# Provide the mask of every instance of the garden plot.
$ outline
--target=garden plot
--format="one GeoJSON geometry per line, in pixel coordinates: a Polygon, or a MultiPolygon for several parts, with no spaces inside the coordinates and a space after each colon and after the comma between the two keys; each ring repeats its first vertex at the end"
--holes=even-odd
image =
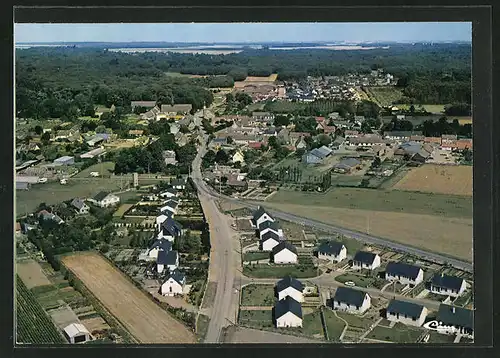
{"type": "Polygon", "coordinates": [[[79,321],[78,317],[69,306],[66,305],[61,307],[48,311],[48,313],[58,328],[63,329],[73,323],[78,323],[79,321]]]}
{"type": "Polygon", "coordinates": [[[136,250],[134,249],[124,249],[120,251],[119,251],[113,260],[116,262],[120,262],[131,261],[133,258],[136,250]]]}

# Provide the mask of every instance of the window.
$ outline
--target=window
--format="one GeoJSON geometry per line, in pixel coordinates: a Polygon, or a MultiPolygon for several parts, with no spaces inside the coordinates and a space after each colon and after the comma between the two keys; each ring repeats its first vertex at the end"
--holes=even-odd
{"type": "Polygon", "coordinates": [[[172,286],[169,287],[169,291],[171,294],[172,290],[172,286]]]}

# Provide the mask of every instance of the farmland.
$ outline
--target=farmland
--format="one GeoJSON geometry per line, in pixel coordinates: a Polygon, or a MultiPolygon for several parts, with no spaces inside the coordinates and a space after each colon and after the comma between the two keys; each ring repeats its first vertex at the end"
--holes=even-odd
{"type": "Polygon", "coordinates": [[[16,314],[17,332],[16,339],[17,343],[32,344],[50,344],[65,343],[64,339],[55,327],[43,309],[29,290],[18,276],[16,276],[16,314]]]}
{"type": "Polygon", "coordinates": [[[472,196],[472,181],[473,179],[472,166],[439,166],[427,164],[420,167],[411,169],[399,182],[395,184],[394,189],[444,194],[472,196]]]}
{"type": "Polygon", "coordinates": [[[375,102],[381,106],[388,106],[399,101],[402,96],[401,90],[395,87],[383,86],[385,87],[365,87],[365,91],[370,99],[375,102]]]}
{"type": "Polygon", "coordinates": [[[18,261],[16,265],[17,273],[23,281],[27,287],[29,289],[40,286],[48,285],[52,284],[47,278],[43,272],[41,266],[35,261],[30,259],[30,260],[19,262],[18,261]]]}
{"type": "MultiPolygon", "coordinates": [[[[443,104],[424,104],[420,105],[420,104],[415,107],[422,107],[428,112],[434,114],[443,114],[445,105],[443,104]]],[[[410,110],[409,109],[411,105],[407,104],[400,104],[398,103],[394,105],[399,108],[405,110],[410,110]]]]}
{"type": "Polygon", "coordinates": [[[195,338],[193,333],[153,302],[147,295],[132,284],[125,276],[98,254],[94,253],[82,253],[62,258],[62,263],[80,279],[83,283],[95,296],[125,327],[140,343],[195,343],[195,338]]]}

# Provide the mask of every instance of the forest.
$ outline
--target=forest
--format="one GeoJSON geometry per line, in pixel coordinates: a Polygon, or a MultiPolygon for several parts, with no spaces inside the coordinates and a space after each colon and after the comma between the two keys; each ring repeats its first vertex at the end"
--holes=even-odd
{"type": "Polygon", "coordinates": [[[167,53],[150,52],[135,54],[108,51],[102,48],[80,47],[63,47],[16,49],[16,116],[39,119],[66,117],[71,120],[80,116],[94,116],[96,105],[123,107],[125,112],[130,110],[130,100],[156,100],[159,104],[175,102],[192,104],[194,110],[202,108],[205,102],[208,106],[213,100],[212,93],[205,87],[231,86],[234,82],[250,76],[265,76],[278,72],[278,80],[296,80],[309,76],[343,75],[349,73],[368,73],[373,69],[381,68],[398,78],[397,86],[402,87],[405,101],[425,103],[470,103],[471,87],[471,46],[467,44],[393,45],[387,49],[336,51],[313,49],[301,49],[284,51],[264,49],[259,50],[247,49],[239,53],[224,55],[167,53]],[[210,75],[206,78],[192,78],[180,76],[168,76],[167,71],[185,74],[210,75]]]}

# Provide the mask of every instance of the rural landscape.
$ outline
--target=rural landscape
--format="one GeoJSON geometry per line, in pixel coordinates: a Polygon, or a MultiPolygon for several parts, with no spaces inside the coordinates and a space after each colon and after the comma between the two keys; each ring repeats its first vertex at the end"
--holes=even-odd
{"type": "MultiPolygon", "coordinates": [[[[56,41],[20,41],[16,42],[15,155],[15,330],[16,344],[36,346],[231,343],[461,344],[474,342],[474,297],[472,224],[473,152],[471,98],[471,40],[399,42],[386,37],[375,41],[272,40],[203,42],[176,41],[174,36],[163,41],[56,41]]],[[[235,24],[220,25],[251,36],[235,24]]],[[[203,34],[203,24],[182,24],[195,28],[203,34]]],[[[218,37],[229,32],[211,30],[218,37]]],[[[293,29],[294,24],[283,24],[283,29],[293,29]]]]}

